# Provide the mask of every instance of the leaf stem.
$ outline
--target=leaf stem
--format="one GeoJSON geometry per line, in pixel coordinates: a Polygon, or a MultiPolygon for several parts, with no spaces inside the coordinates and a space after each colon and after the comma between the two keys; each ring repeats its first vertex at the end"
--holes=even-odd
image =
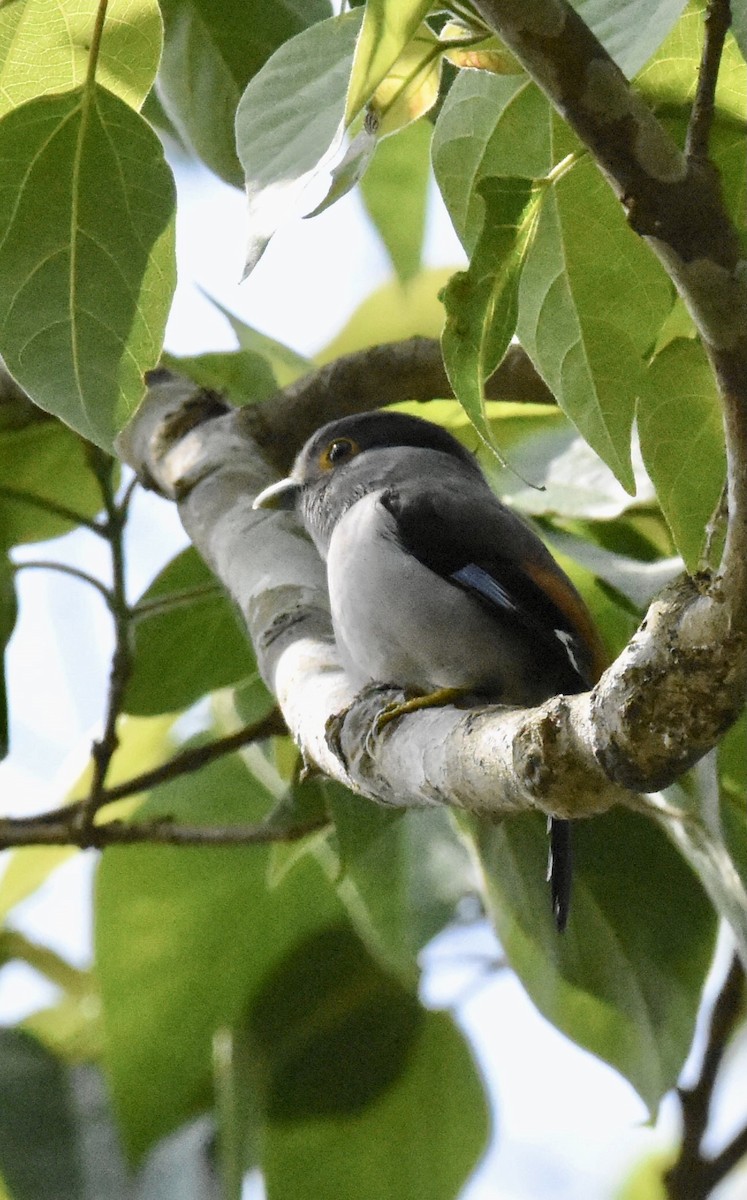
{"type": "Polygon", "coordinates": [[[67,564],[44,560],[29,560],[11,564],[11,568],[16,574],[26,570],[44,570],[56,572],[76,579],[94,588],[101,594],[110,610],[112,606],[112,595],[109,589],[96,578],[83,570],[67,564]]]}
{"type": "Polygon", "coordinates": [[[696,92],[687,132],[685,148],[686,156],[691,159],[707,160],[715,107],[715,95],[720,65],[725,39],[731,20],[730,0],[709,0],[704,20],[704,38],[696,92]]]}
{"type": "Polygon", "coordinates": [[[101,528],[96,520],[65,506],[23,490],[0,485],[0,499],[25,504],[84,527],[101,536],[101,528]]]}
{"type": "Polygon", "coordinates": [[[99,0],[91,41],[88,60],[85,86],[88,90],[94,85],[97,65],[101,46],[101,42],[105,21],[108,4],[108,0],[99,0]]]}

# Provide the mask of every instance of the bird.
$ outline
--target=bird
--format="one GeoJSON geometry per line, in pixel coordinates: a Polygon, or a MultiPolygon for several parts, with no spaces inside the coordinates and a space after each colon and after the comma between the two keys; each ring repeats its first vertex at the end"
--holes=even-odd
{"type": "MultiPolygon", "coordinates": [[[[590,612],[576,589],[529,524],[495,496],[473,453],[440,425],[399,411],[375,410],[334,419],[317,430],[299,451],[289,476],[267,487],[255,498],[254,508],[294,508],[325,563],[333,630],[344,670],[356,689],[372,683],[394,685],[413,698],[383,714],[383,722],[418,707],[453,701],[533,707],[558,694],[574,694],[591,688],[607,665],[604,648],[590,612]]],[[[548,868],[552,914],[561,933],[568,921],[572,880],[571,822],[553,816],[549,821],[550,846],[548,868]]]]}

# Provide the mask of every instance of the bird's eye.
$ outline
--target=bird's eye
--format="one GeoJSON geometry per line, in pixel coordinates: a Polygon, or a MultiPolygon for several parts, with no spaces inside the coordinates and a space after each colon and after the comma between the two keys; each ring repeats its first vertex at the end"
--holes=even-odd
{"type": "Polygon", "coordinates": [[[356,442],[347,438],[341,438],[331,441],[321,456],[321,468],[328,470],[353,457],[360,449],[356,442]]]}

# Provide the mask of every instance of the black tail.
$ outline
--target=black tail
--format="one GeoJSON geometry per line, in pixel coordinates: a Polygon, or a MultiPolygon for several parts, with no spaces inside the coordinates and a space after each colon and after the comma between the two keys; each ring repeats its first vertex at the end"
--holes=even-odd
{"type": "Polygon", "coordinates": [[[571,822],[551,817],[548,823],[550,844],[548,863],[548,880],[550,885],[552,908],[557,930],[562,933],[565,929],[569,915],[572,885],[573,863],[571,831],[571,822]]]}

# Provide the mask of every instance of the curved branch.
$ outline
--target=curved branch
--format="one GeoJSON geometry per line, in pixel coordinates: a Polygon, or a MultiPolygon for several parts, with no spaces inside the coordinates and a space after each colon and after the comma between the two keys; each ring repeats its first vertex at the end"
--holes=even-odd
{"type": "MultiPolygon", "coordinates": [[[[440,398],[453,398],[454,394],[444,368],[440,342],[434,338],[414,337],[403,341],[374,346],[344,356],[299,379],[282,392],[244,410],[241,421],[266,458],[281,472],[287,471],[300,447],[320,425],[345,413],[361,412],[405,401],[425,402],[440,398]]],[[[485,386],[486,398],[555,405],[555,398],[535,369],[522,347],[513,344],[485,386]]]]}
{"type": "Polygon", "coordinates": [[[745,990],[745,969],[736,955],[731,963],[713,1007],[703,1056],[698,1077],[692,1086],[678,1089],[683,1128],[682,1142],[676,1162],[666,1173],[664,1182],[669,1200],[705,1200],[747,1151],[747,1128],[743,1130],[714,1157],[707,1156],[702,1148],[711,1112],[711,1106],[721,1067],[732,1034],[744,1014],[745,990]]]}
{"type": "Polygon", "coordinates": [[[276,696],[290,731],[311,763],[360,792],[392,804],[451,804],[482,812],[535,808],[562,815],[584,816],[622,801],[636,805],[635,791],[653,791],[667,784],[712,747],[742,706],[746,674],[743,630],[735,631],[720,599],[687,578],[675,584],[656,600],[638,633],[593,692],[569,698],[557,697],[535,710],[507,710],[496,706],[467,712],[451,707],[416,713],[388,725],[375,739],[370,736],[373,715],[383,702],[376,692],[356,697],[340,667],[331,630],[323,565],[291,514],[252,512],[251,498],[274,477],[250,438],[243,410],[217,412],[214,397],[202,395],[192,384],[162,377],[119,444],[121,452],[136,470],[177,501],[185,529],[240,607],[256,649],[260,671],[276,696]]]}

